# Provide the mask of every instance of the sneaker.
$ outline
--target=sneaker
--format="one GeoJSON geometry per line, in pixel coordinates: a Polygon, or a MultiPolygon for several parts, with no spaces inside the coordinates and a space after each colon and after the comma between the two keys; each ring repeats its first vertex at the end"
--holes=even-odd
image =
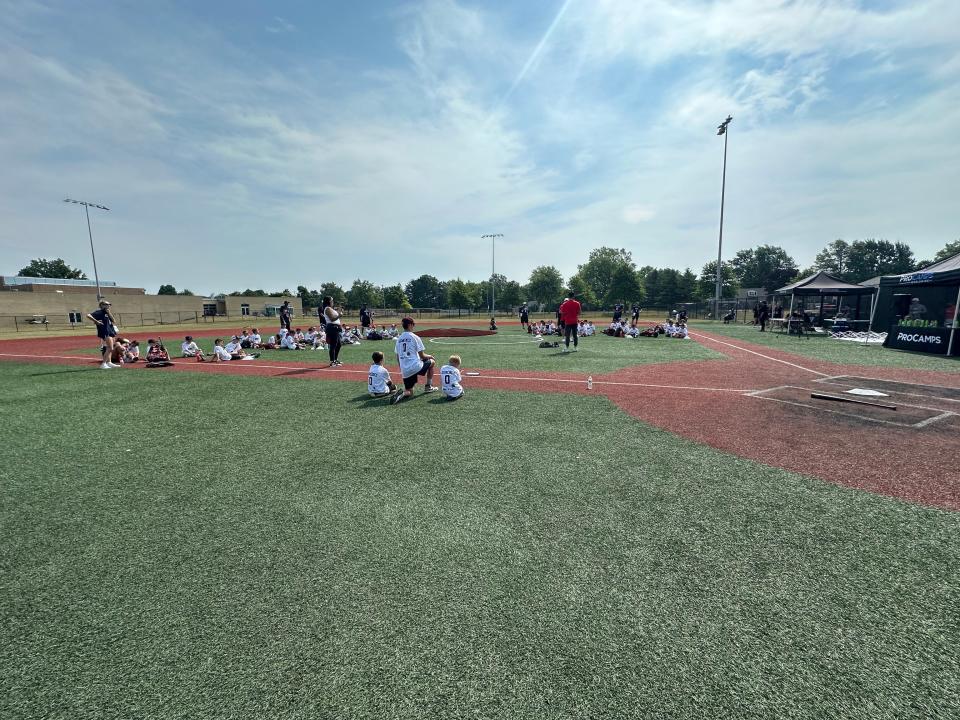
{"type": "Polygon", "coordinates": [[[436,391],[439,389],[436,387],[431,385],[427,385],[424,389],[424,393],[431,393],[436,391]]]}
{"type": "Polygon", "coordinates": [[[395,393],[390,399],[390,405],[394,405],[398,403],[403,399],[404,395],[404,391],[400,390],[395,393]]]}
{"type": "Polygon", "coordinates": [[[122,366],[119,364],[115,364],[111,362],[107,362],[109,363],[105,363],[111,368],[118,368],[122,366]]]}
{"type": "Polygon", "coordinates": [[[103,363],[100,365],[100,369],[110,369],[115,366],[108,363],[103,363]]]}

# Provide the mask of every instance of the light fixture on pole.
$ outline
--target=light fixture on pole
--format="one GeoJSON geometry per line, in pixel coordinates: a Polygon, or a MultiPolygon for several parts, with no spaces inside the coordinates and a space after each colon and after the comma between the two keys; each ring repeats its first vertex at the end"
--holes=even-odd
{"type": "Polygon", "coordinates": [[[720,311],[722,274],[722,241],[725,193],[725,176],[727,153],[727,142],[729,134],[728,126],[732,121],[733,117],[729,115],[718,127],[717,135],[724,135],[724,148],[722,180],[720,222],[718,249],[718,256],[716,268],[715,305],[714,320],[718,319],[720,311]]]}
{"type": "Polygon", "coordinates": [[[98,204],[70,199],[65,199],[64,202],[83,205],[85,210],[89,238],[97,291],[97,297],[98,301],[103,299],[99,279],[97,267],[89,215],[89,207],[94,207],[106,211],[110,211],[109,208],[98,204]]]}
{"type": "Polygon", "coordinates": [[[505,236],[501,233],[495,233],[493,234],[486,234],[481,236],[482,239],[491,239],[492,246],[491,265],[491,276],[490,280],[491,298],[491,316],[495,317],[495,241],[497,237],[501,238],[505,236]]]}

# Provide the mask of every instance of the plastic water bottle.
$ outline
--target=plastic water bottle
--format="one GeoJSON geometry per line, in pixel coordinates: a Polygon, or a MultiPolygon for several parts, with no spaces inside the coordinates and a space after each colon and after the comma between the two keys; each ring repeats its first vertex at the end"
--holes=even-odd
{"type": "Polygon", "coordinates": [[[592,376],[588,376],[587,381],[587,388],[588,390],[592,390],[593,386],[593,381],[592,376]]]}

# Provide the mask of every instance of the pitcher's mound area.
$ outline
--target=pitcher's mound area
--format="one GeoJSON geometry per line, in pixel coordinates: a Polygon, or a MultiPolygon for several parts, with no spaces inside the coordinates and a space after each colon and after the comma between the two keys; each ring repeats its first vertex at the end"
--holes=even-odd
{"type": "Polygon", "coordinates": [[[458,328],[430,328],[416,333],[421,337],[468,337],[492,335],[496,334],[496,331],[474,329],[458,328]]]}

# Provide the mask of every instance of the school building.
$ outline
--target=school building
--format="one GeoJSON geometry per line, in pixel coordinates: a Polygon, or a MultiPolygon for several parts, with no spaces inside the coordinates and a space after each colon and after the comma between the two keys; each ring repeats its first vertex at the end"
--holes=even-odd
{"type": "MultiPolygon", "coordinates": [[[[144,288],[123,287],[109,281],[101,281],[101,294],[111,302],[113,315],[121,327],[190,322],[228,318],[242,321],[249,316],[251,324],[258,317],[275,317],[279,308],[285,300],[289,302],[295,316],[302,316],[302,303],[300,297],[250,297],[219,295],[215,297],[147,294],[144,288]]],[[[0,280],[0,329],[7,330],[42,325],[54,327],[90,323],[84,317],[98,306],[96,281],[2,276],[0,280]]]]}

